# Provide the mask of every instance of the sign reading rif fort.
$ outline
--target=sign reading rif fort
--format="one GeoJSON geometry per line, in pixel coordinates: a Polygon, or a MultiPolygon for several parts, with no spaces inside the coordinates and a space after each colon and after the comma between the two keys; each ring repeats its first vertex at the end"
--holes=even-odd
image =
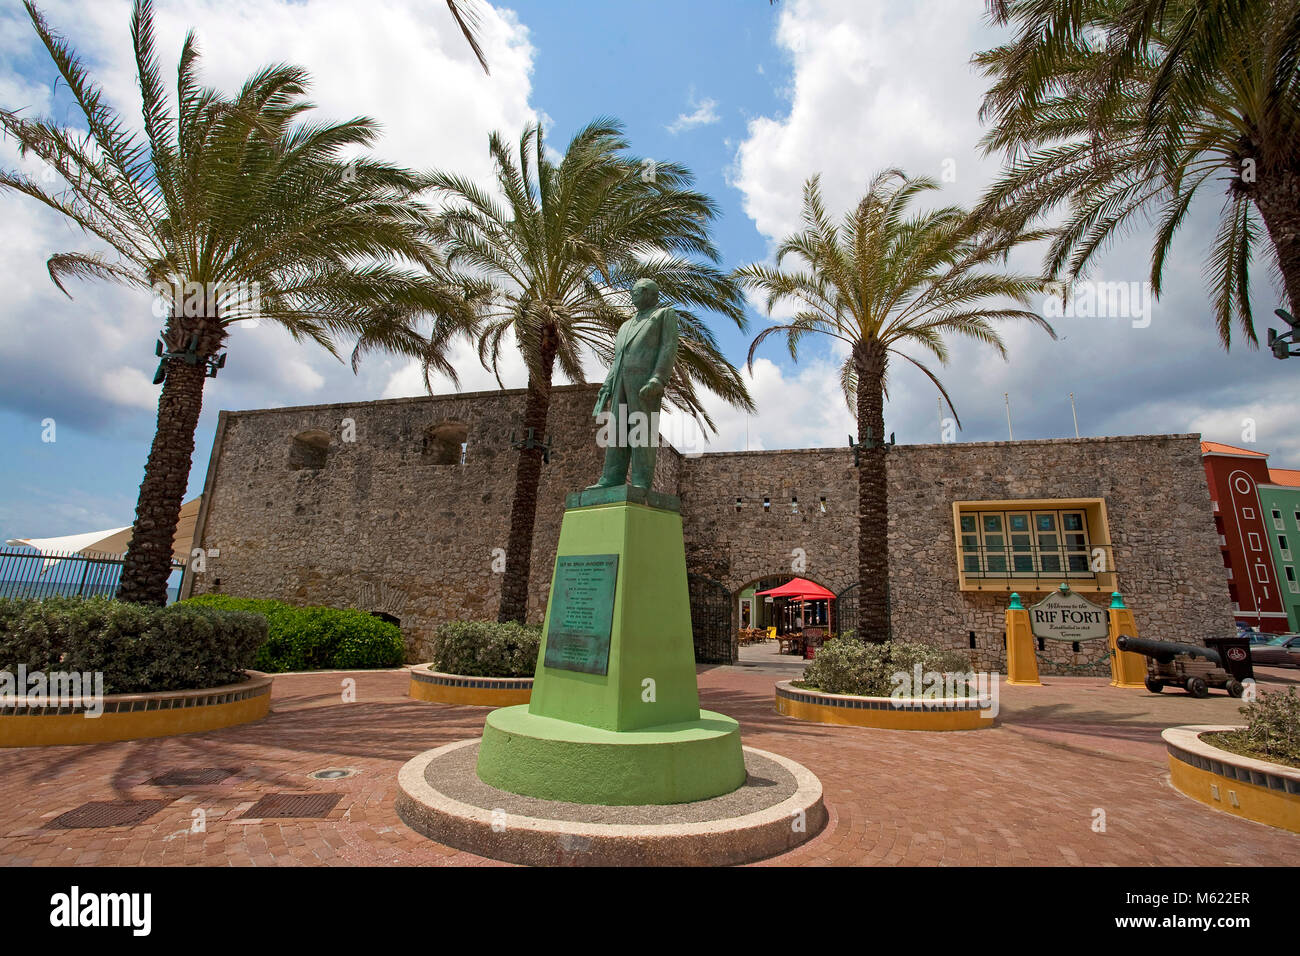
{"type": "Polygon", "coordinates": [[[596,555],[564,555],[557,557],[547,628],[544,666],[605,676],[608,669],[618,557],[617,553],[596,555]]]}
{"type": "Polygon", "coordinates": [[[1109,621],[1107,610],[1064,588],[1051,594],[1028,609],[1032,633],[1035,637],[1073,642],[1106,638],[1109,633],[1109,621]]]}

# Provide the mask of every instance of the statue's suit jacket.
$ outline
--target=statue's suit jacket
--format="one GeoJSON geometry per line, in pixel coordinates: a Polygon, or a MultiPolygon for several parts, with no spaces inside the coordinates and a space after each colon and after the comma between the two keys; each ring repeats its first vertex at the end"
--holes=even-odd
{"type": "Polygon", "coordinates": [[[609,373],[601,389],[595,411],[600,412],[608,401],[610,413],[618,414],[618,404],[626,404],[630,410],[643,410],[638,391],[653,377],[666,387],[670,377],[678,346],[678,319],[675,311],[670,305],[654,309],[648,318],[638,319],[635,314],[620,326],[615,339],[615,357],[609,373]]]}

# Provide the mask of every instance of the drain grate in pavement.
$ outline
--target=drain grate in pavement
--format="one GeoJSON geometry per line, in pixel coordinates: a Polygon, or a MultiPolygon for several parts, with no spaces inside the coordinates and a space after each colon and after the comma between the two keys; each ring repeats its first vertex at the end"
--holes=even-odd
{"type": "Polygon", "coordinates": [[[49,821],[45,827],[65,829],[100,828],[137,825],[147,819],[172,801],[164,799],[149,800],[128,800],[88,802],[49,821]]]}
{"type": "Polygon", "coordinates": [[[272,793],[264,796],[255,804],[242,814],[240,818],[325,818],[342,798],[342,793],[272,793]]]}
{"type": "Polygon", "coordinates": [[[235,774],[238,770],[229,768],[188,768],[172,770],[152,778],[147,782],[159,786],[196,786],[214,784],[218,783],[235,774]]]}

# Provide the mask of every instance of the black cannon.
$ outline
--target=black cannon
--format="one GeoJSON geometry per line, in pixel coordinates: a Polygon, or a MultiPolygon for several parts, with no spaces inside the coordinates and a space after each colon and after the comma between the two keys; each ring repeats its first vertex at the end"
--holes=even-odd
{"type": "Polygon", "coordinates": [[[1140,653],[1147,657],[1147,675],[1144,682],[1148,690],[1158,694],[1166,686],[1179,686],[1197,698],[1209,697],[1209,687],[1222,688],[1233,698],[1240,698],[1244,691],[1244,681],[1254,679],[1248,639],[1236,637],[1208,638],[1205,646],[1174,642],[1155,641],[1121,634],[1115,642],[1119,650],[1140,653]]]}

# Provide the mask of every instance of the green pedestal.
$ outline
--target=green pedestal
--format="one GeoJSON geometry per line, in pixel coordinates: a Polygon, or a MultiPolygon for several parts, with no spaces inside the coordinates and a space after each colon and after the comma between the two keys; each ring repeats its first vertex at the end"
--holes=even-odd
{"type": "Polygon", "coordinates": [[[636,489],[603,489],[591,505],[575,494],[563,519],[544,632],[530,705],[494,710],[485,727],[477,766],[479,778],[493,787],[544,799],[603,805],[667,804],[705,799],[738,789],[746,779],[738,724],[730,718],[699,709],[680,514],[666,495],[653,505],[635,500],[636,489]]]}

